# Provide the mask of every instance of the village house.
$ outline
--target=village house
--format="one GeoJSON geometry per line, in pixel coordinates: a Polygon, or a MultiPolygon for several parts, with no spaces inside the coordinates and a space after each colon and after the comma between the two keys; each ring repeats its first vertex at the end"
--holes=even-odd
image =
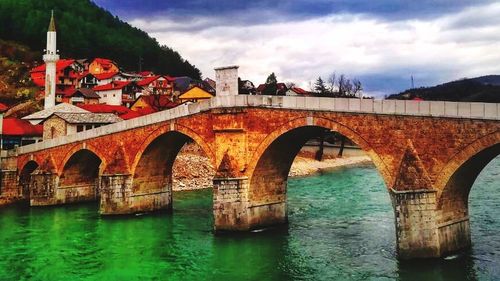
{"type": "Polygon", "coordinates": [[[114,114],[124,120],[132,119],[133,118],[142,116],[141,112],[135,111],[132,110],[127,107],[123,106],[102,104],[79,104],[78,107],[93,113],[110,113],[114,114]]]}
{"type": "Polygon", "coordinates": [[[286,96],[309,96],[310,94],[309,92],[299,87],[290,87],[286,92],[286,96]]]}
{"type": "Polygon", "coordinates": [[[43,125],[34,125],[28,121],[20,119],[14,118],[3,118],[1,121],[1,143],[0,145],[1,149],[9,150],[14,148],[17,146],[21,146],[30,144],[35,143],[42,140],[43,130],[43,125]]]}
{"type": "Polygon", "coordinates": [[[178,98],[181,103],[190,102],[198,102],[198,101],[212,98],[215,96],[211,93],[197,86],[195,86],[190,89],[184,93],[179,96],[178,98]]]}
{"type": "Polygon", "coordinates": [[[96,94],[94,90],[86,88],[81,88],[76,90],[70,95],[69,96],[69,100],[68,102],[74,105],[81,104],[98,104],[99,102],[100,96],[96,94]]]}
{"type": "Polygon", "coordinates": [[[246,95],[255,95],[256,93],[256,89],[253,83],[249,80],[241,80],[239,77],[238,80],[238,90],[239,94],[246,95]]]}
{"type": "Polygon", "coordinates": [[[141,87],[142,91],[138,94],[145,95],[150,95],[154,94],[161,95],[167,95],[171,96],[173,92],[175,79],[169,76],[159,75],[150,76],[143,79],[137,82],[137,85],[141,87]]]}
{"type": "MultiPolygon", "coordinates": [[[[78,86],[78,79],[80,76],[80,72],[84,69],[82,65],[72,59],[62,59],[56,62],[56,103],[67,102],[65,99],[68,95],[72,93],[74,89],[78,86]]],[[[44,89],[45,85],[45,77],[46,65],[44,64],[39,66],[32,69],[30,73],[31,78],[35,85],[43,89],[44,89]]],[[[45,90],[40,91],[43,93],[45,90]]]]}
{"type": "Polygon", "coordinates": [[[116,73],[120,71],[120,70],[117,64],[113,61],[109,59],[101,58],[95,58],[89,65],[88,71],[92,74],[112,73],[116,73]]]}
{"type": "Polygon", "coordinates": [[[256,92],[257,95],[266,95],[266,94],[283,96],[286,94],[287,88],[285,84],[286,83],[277,83],[276,86],[276,92],[274,93],[266,93],[266,88],[271,86],[269,85],[271,84],[261,84],[257,87],[256,92]]]}
{"type": "Polygon", "coordinates": [[[172,101],[169,96],[165,95],[141,95],[131,104],[130,109],[137,112],[141,112],[143,114],[151,113],[160,111],[178,106],[179,104],[172,101]]]}
{"type": "Polygon", "coordinates": [[[67,103],[62,103],[52,107],[39,111],[27,116],[26,116],[21,119],[29,121],[30,123],[35,125],[40,124],[49,116],[53,114],[54,112],[65,113],[84,113],[89,111],[87,111],[74,105],[67,103]]]}
{"type": "Polygon", "coordinates": [[[89,112],[79,113],[66,113],[54,112],[43,121],[43,140],[52,139],[57,137],[69,135],[88,130],[100,127],[101,126],[122,121],[122,119],[111,113],[93,113],[89,112]]]}
{"type": "Polygon", "coordinates": [[[100,103],[104,103],[110,105],[123,105],[128,107],[135,101],[135,97],[136,93],[140,91],[141,87],[137,86],[136,82],[128,81],[112,81],[111,83],[104,85],[94,87],[93,90],[99,95],[100,99],[100,103]]]}

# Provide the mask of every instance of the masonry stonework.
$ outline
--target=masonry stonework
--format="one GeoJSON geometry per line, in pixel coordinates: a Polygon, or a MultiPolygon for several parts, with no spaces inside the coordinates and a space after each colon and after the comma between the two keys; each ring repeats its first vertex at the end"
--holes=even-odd
{"type": "MultiPolygon", "coordinates": [[[[64,186],[93,185],[100,200],[102,214],[119,214],[171,209],[172,167],[179,150],[187,141],[192,140],[200,146],[216,168],[214,183],[214,203],[215,231],[244,231],[287,222],[286,201],[287,175],[294,157],[307,140],[318,135],[326,129],[339,132],[354,142],[371,157],[393,199],[398,235],[398,250],[402,258],[439,256],[459,250],[471,244],[466,200],[473,180],[456,184],[460,178],[475,177],[490,160],[500,153],[500,122],[496,120],[448,118],[422,116],[294,109],[269,108],[259,105],[254,107],[249,103],[240,107],[202,108],[204,104],[194,104],[195,114],[161,120],[162,113],[138,120],[123,121],[108,128],[123,128],[106,135],[107,126],[77,134],[67,143],[19,154],[17,161],[17,170],[21,171],[29,161],[36,162],[46,175],[33,173],[32,177],[38,185],[31,187],[35,196],[70,196],[57,190],[64,186]],[[480,168],[470,173],[468,160],[479,158],[472,163],[480,168]],[[65,185],[60,182],[71,178],[76,182],[65,185]],[[97,136],[91,136],[95,132],[102,132],[97,136]]],[[[192,108],[182,106],[171,111],[175,116],[192,108]]],[[[391,110],[391,106],[372,102],[372,107],[381,106],[382,110],[391,110]]],[[[328,106],[329,99],[324,104],[310,105],[314,107],[328,106]]],[[[403,110],[397,103],[392,110],[403,110]]],[[[54,203],[71,201],[58,198],[54,203]]],[[[278,100],[269,97],[270,105],[278,100]]],[[[291,101],[283,98],[282,104],[291,101]]],[[[347,107],[355,106],[347,101],[347,107]]]]}

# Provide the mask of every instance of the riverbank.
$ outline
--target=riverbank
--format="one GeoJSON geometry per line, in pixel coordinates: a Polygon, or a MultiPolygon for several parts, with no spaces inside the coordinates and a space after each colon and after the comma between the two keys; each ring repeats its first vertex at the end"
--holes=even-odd
{"type": "MultiPolygon", "coordinates": [[[[215,170],[212,166],[209,160],[203,153],[199,147],[191,144],[185,146],[180,152],[174,164],[173,171],[173,190],[178,191],[193,190],[213,187],[212,179],[215,174],[215,170]]],[[[297,156],[290,170],[289,177],[302,177],[309,176],[330,170],[342,167],[366,164],[372,162],[368,156],[354,156],[339,158],[328,158],[318,162],[306,153],[297,156]]]]}
{"type": "Polygon", "coordinates": [[[367,156],[355,156],[339,158],[327,159],[322,160],[324,161],[319,161],[310,158],[298,156],[295,159],[290,170],[289,177],[301,177],[314,175],[323,172],[343,167],[360,165],[365,164],[371,163],[371,159],[367,156]]]}

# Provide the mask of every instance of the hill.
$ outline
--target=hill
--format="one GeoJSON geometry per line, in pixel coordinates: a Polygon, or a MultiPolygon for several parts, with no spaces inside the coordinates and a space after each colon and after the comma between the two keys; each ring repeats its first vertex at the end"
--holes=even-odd
{"type": "Polygon", "coordinates": [[[199,79],[201,75],[199,70],[181,57],[179,53],[166,46],[162,46],[145,32],[131,26],[88,0],[0,0],[0,39],[18,42],[27,46],[33,50],[43,50],[46,45],[46,33],[50,17],[50,10],[54,9],[58,34],[58,47],[63,57],[82,58],[104,57],[112,59],[127,70],[138,70],[140,58],[142,60],[143,70],[153,70],[154,72],[167,74],[175,76],[188,76],[199,79]]]}
{"type": "Polygon", "coordinates": [[[431,87],[425,87],[406,90],[398,94],[389,96],[388,99],[408,99],[421,98],[425,100],[459,101],[476,102],[485,102],[500,103],[500,75],[489,75],[475,78],[458,80],[431,87]]]}

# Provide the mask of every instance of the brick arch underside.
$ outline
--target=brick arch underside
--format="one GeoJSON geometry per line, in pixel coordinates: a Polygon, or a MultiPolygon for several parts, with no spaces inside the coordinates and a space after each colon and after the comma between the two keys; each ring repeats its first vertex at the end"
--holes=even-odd
{"type": "Polygon", "coordinates": [[[470,145],[450,160],[446,168],[443,169],[441,176],[436,183],[436,187],[438,190],[438,207],[442,212],[441,221],[447,221],[451,219],[468,216],[468,198],[472,187],[475,181],[483,169],[495,158],[500,154],[500,132],[482,138],[470,145]]]}
{"type": "Polygon", "coordinates": [[[186,135],[177,131],[168,131],[156,137],[151,142],[147,142],[147,145],[143,151],[138,155],[140,156],[133,168],[133,179],[132,192],[137,194],[163,191],[167,188],[171,188],[172,184],[172,171],[174,162],[181,148],[188,142],[193,141],[193,139],[186,135]]]}
{"type": "Polygon", "coordinates": [[[72,154],[64,164],[59,179],[59,188],[64,189],[78,188],[87,190],[85,197],[94,198],[98,195],[100,169],[102,162],[101,158],[97,154],[90,150],[86,149],[80,149],[72,154]]]}
{"type": "Polygon", "coordinates": [[[253,157],[249,167],[250,175],[250,199],[257,204],[263,204],[283,201],[285,197],[288,174],[294,159],[305,143],[312,138],[320,136],[322,132],[326,129],[340,133],[358,145],[372,160],[387,184],[391,182],[390,174],[381,159],[371,148],[367,141],[362,138],[359,134],[343,125],[331,120],[320,118],[314,118],[312,123],[308,123],[306,118],[299,118],[286,124],[268,136],[259,146],[253,157]]]}
{"type": "Polygon", "coordinates": [[[39,165],[36,161],[32,160],[31,160],[26,163],[20,171],[19,176],[19,186],[21,187],[22,191],[22,192],[25,196],[29,196],[29,187],[31,174],[39,167],[39,165]]]}

